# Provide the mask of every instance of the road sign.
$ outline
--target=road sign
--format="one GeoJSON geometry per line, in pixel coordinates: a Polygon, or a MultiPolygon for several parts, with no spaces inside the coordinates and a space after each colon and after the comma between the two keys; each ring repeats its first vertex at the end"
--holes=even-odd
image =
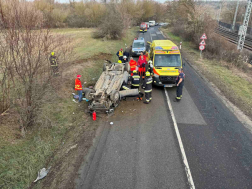
{"type": "Polygon", "coordinates": [[[199,45],[206,45],[204,38],[200,43],[199,45]]]}
{"type": "Polygon", "coordinates": [[[200,39],[207,39],[207,37],[205,33],[204,33],[200,39]]]}
{"type": "Polygon", "coordinates": [[[205,48],[205,46],[204,45],[200,45],[199,48],[199,50],[203,51],[205,48]]]}

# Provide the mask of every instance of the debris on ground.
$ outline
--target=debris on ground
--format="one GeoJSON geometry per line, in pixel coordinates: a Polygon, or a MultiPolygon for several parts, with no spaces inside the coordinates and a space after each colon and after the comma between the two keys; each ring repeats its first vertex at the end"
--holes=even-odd
{"type": "Polygon", "coordinates": [[[68,149],[67,149],[66,153],[67,153],[71,150],[77,147],[77,144],[76,144],[72,146],[68,149]]]}
{"type": "Polygon", "coordinates": [[[110,125],[113,125],[113,122],[110,122],[110,125]]]}
{"type": "Polygon", "coordinates": [[[34,181],[34,183],[41,179],[42,179],[46,176],[47,176],[48,173],[51,167],[51,165],[46,171],[46,168],[42,168],[38,173],[37,179],[34,181]]]}

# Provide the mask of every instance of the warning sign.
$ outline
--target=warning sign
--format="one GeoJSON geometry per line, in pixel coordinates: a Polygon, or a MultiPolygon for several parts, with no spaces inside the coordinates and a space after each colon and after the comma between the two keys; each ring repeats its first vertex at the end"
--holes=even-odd
{"type": "Polygon", "coordinates": [[[200,39],[207,39],[207,37],[205,33],[204,33],[200,39]]]}
{"type": "Polygon", "coordinates": [[[203,51],[205,48],[205,46],[204,45],[200,45],[199,48],[199,50],[203,51]]]}
{"type": "Polygon", "coordinates": [[[206,45],[204,38],[200,43],[199,45],[206,45]]]}

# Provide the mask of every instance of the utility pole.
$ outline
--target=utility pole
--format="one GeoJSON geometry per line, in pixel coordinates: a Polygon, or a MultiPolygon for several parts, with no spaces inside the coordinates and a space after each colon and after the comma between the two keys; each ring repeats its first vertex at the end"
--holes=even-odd
{"type": "Polygon", "coordinates": [[[237,4],[236,9],[233,22],[232,29],[234,32],[236,20],[239,4],[239,0],[237,2],[237,4]]]}
{"type": "Polygon", "coordinates": [[[237,47],[238,50],[242,51],[244,44],[247,31],[247,29],[249,21],[251,11],[252,7],[252,0],[248,0],[248,1],[245,14],[243,22],[243,24],[244,25],[240,26],[238,36],[239,34],[239,39],[237,47]]]}

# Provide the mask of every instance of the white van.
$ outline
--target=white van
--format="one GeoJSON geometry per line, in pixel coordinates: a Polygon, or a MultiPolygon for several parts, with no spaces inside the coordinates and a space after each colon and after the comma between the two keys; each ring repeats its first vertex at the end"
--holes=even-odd
{"type": "Polygon", "coordinates": [[[149,21],[149,25],[151,26],[155,26],[155,21],[149,21]]]}

